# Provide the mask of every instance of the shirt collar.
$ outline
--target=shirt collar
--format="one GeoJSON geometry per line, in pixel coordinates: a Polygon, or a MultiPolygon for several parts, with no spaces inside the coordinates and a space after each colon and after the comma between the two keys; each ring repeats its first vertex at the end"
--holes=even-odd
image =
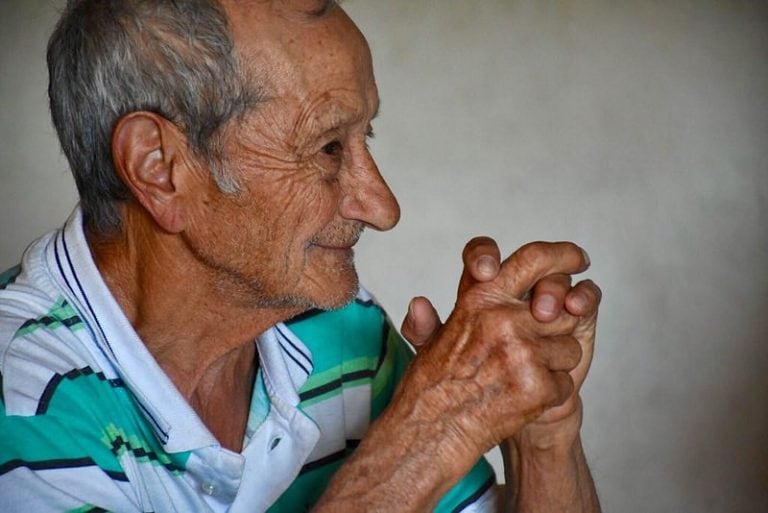
{"type": "MultiPolygon", "coordinates": [[[[136,398],[144,415],[167,451],[171,453],[218,445],[217,441],[144,345],[107,287],[93,260],[82,226],[82,213],[79,206],[47,246],[46,255],[48,267],[54,280],[72,305],[86,320],[99,354],[93,355],[100,360],[106,359],[136,398]]],[[[311,352],[284,324],[277,324],[258,338],[258,346],[261,364],[270,395],[276,395],[293,406],[299,403],[298,392],[312,370],[311,352]]]]}

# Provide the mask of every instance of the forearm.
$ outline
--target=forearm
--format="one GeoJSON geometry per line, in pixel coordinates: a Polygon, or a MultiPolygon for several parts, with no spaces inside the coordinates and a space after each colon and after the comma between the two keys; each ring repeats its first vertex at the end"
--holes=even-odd
{"type": "Polygon", "coordinates": [[[428,420],[418,411],[395,407],[388,410],[372,425],[362,442],[350,459],[337,472],[314,511],[319,512],[400,511],[405,512],[430,511],[450,488],[467,473],[481,453],[470,455],[464,448],[447,442],[452,437],[446,434],[447,424],[441,419],[428,420]]]}
{"type": "Polygon", "coordinates": [[[513,513],[551,512],[594,513],[600,512],[600,507],[595,488],[586,460],[578,431],[572,436],[556,436],[540,439],[524,429],[519,435],[507,441],[504,450],[507,483],[506,488],[506,511],[513,513]]]}

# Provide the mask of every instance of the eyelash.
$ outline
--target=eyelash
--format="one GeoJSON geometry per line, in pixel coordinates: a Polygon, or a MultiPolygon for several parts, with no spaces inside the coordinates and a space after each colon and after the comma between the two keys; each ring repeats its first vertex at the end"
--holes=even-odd
{"type": "MultiPolygon", "coordinates": [[[[334,140],[323,146],[321,150],[324,153],[331,156],[335,156],[339,154],[343,147],[340,141],[334,140]]],[[[374,130],[370,129],[366,133],[366,139],[373,139],[375,136],[374,130]]]]}
{"type": "Polygon", "coordinates": [[[342,144],[338,140],[334,140],[327,144],[322,147],[322,151],[326,154],[331,156],[335,156],[339,154],[342,149],[342,144]]]}

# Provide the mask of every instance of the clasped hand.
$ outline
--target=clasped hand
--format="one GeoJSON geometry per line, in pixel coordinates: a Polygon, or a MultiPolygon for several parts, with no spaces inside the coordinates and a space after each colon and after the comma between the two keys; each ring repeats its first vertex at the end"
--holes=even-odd
{"type": "Polygon", "coordinates": [[[587,373],[592,357],[600,289],[588,279],[571,286],[571,275],[585,271],[590,265],[586,253],[573,243],[532,243],[522,247],[501,263],[498,247],[492,239],[481,237],[468,242],[463,254],[464,266],[454,310],[443,325],[430,301],[422,297],[413,298],[402,328],[403,335],[417,348],[417,355],[398,392],[401,401],[411,404],[415,415],[431,425],[431,435],[445,437],[454,451],[461,451],[471,460],[496,445],[527,430],[540,439],[538,443],[548,443],[555,436],[577,436],[581,417],[579,391],[587,373]]]}

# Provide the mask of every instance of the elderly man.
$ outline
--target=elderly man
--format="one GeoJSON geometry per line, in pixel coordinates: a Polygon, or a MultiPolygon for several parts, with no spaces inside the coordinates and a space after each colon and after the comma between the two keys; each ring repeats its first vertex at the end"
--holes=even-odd
{"type": "Polygon", "coordinates": [[[415,359],[369,294],[358,286],[352,250],[364,227],[387,231],[398,221],[399,209],[365,145],[379,102],[365,39],[335,2],[319,0],[83,0],[70,2],[49,43],[51,112],[82,201],[65,226],[30,245],[20,266],[4,274],[0,294],[0,363],[4,412],[0,420],[0,501],[3,511],[425,511],[492,511],[498,501],[493,474],[481,454],[501,443],[507,472],[506,506],[515,511],[595,511],[599,508],[579,440],[581,416],[579,390],[591,361],[599,289],[588,280],[571,287],[570,276],[588,268],[587,255],[573,244],[531,243],[501,263],[494,241],[478,237],[467,245],[455,311],[443,325],[426,298],[413,299],[402,332],[420,350],[415,359]]]}

